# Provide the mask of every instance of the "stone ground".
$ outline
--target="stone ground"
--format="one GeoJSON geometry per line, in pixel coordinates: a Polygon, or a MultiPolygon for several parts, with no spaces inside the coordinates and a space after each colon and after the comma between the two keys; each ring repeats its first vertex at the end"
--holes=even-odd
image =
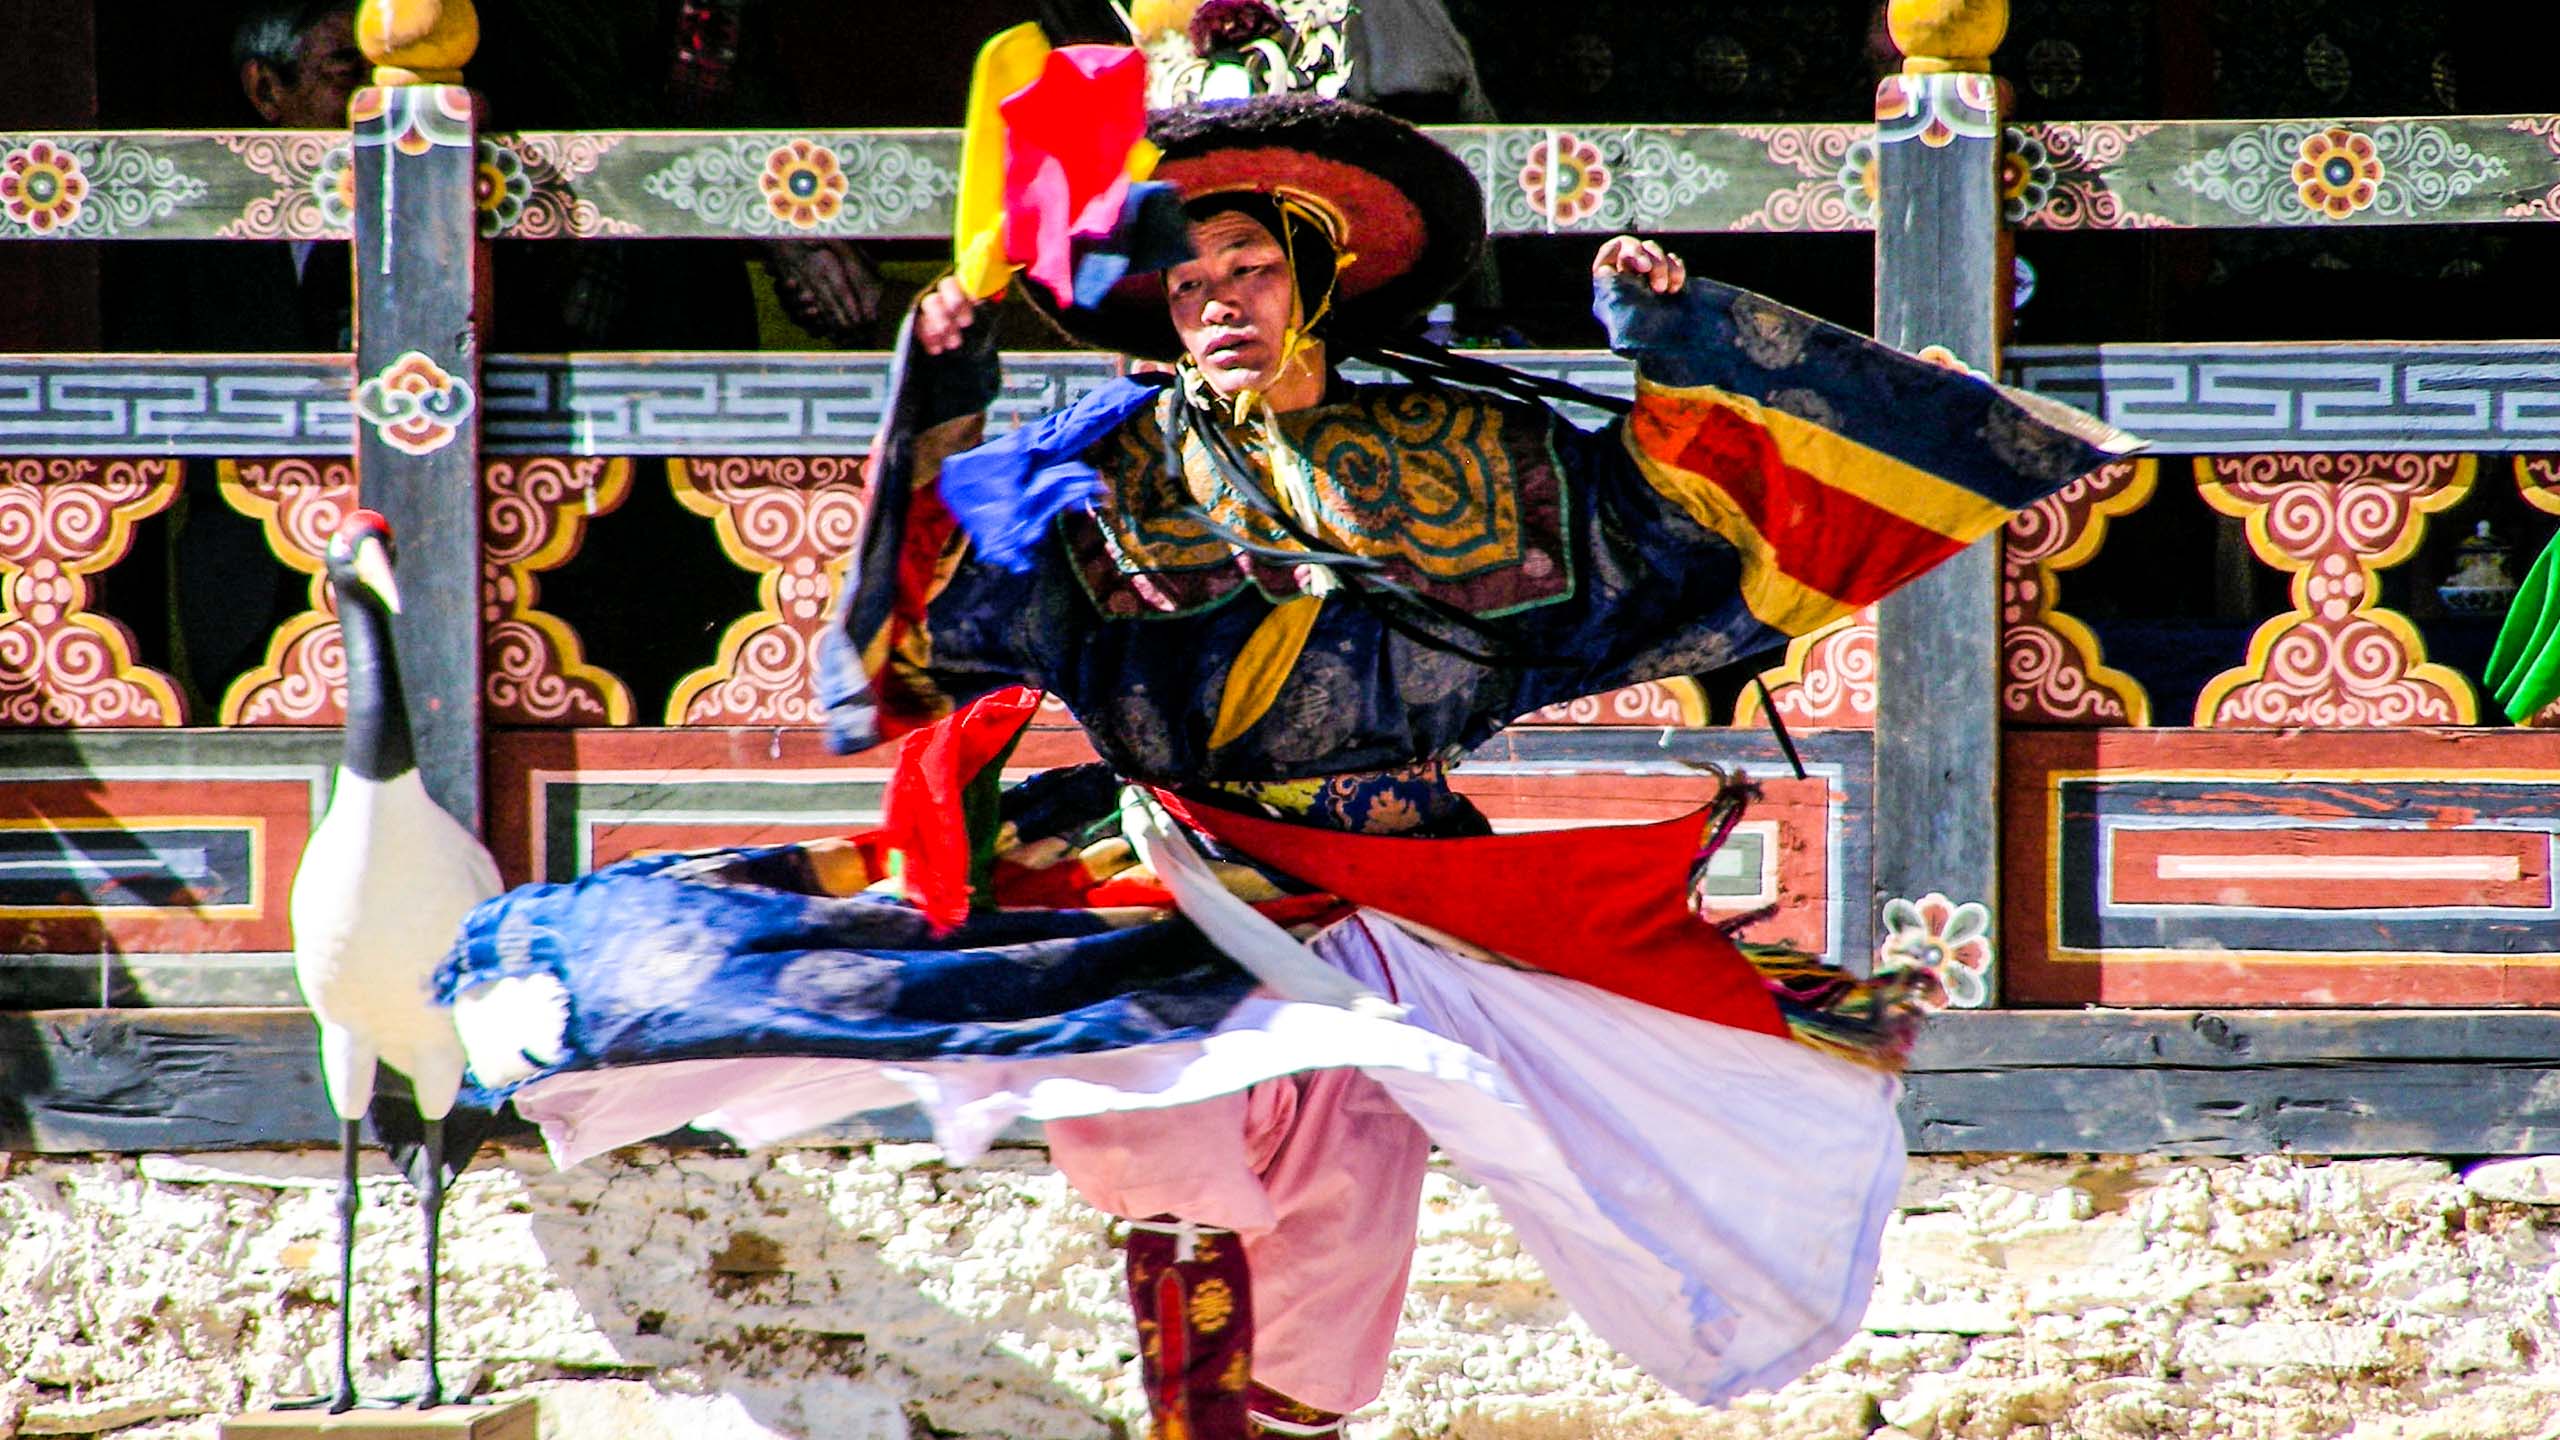
{"type": "MultiPolygon", "coordinates": [[[[1677,1401],[1618,1360],[1571,1317],[1474,1188],[1435,1174],[1392,1387],[1356,1432],[1366,1440],[1972,1440],[2311,1440],[2560,1440],[2560,1158],[2497,1162],[2460,1174],[2438,1160],[2040,1160],[1943,1156],[1914,1161],[1864,1332],[1786,1390],[1709,1413],[1677,1401]]],[[[968,1171],[946,1169],[927,1145],[726,1155],[640,1148],[563,1173],[532,1151],[486,1158],[456,1186],[448,1214],[447,1383],[541,1396],[544,1440],[922,1440],[1096,1440],[1135,1433],[1139,1403],[1114,1258],[1096,1215],[1075,1202],[1036,1151],[1004,1151],[968,1171]]],[[[248,1154],[79,1160],[0,1155],[0,1438],[114,1433],[121,1440],[211,1440],[217,1415],[324,1386],[337,1262],[332,1154],[248,1154]]],[[[357,1240],[359,1353],[377,1385],[413,1384],[420,1231],[402,1181],[369,1177],[357,1240]]]]}

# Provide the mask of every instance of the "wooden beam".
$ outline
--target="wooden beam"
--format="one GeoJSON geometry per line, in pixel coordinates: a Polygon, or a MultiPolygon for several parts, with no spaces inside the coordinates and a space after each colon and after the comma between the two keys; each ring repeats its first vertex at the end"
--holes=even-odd
{"type": "Polygon", "coordinates": [[[361,498],[390,521],[397,546],[404,607],[394,626],[421,773],[432,796],[475,832],[482,826],[482,707],[480,435],[484,407],[479,339],[487,309],[487,246],[480,236],[475,191],[476,100],[459,85],[387,84],[359,91],[351,109],[355,194],[355,453],[361,498]]]}
{"type": "Polygon", "coordinates": [[[111,952],[99,955],[16,955],[0,958],[0,1009],[116,1008],[291,1007],[303,1004],[289,951],[220,954],[136,954],[111,952]]]}
{"type": "Polygon", "coordinates": [[[2560,1144],[2560,1097],[2548,1086],[2549,1057],[2560,1042],[2560,1014],[2530,1010],[2439,1013],[2080,1011],[1950,1014],[1930,1025],[1915,1056],[1904,1106],[1905,1127],[1915,1152],[1992,1151],[2243,1155],[2285,1152],[2338,1155],[2547,1153],[2560,1144]]]}
{"type": "Polygon", "coordinates": [[[189,1150],[328,1143],[338,1130],[320,1079],[315,1029],[306,1011],[264,1008],[184,1011],[65,1011],[0,1013],[0,1148],[54,1152],[189,1150]]]}
{"type": "MultiPolygon", "coordinates": [[[[2174,454],[2376,451],[2547,453],[2560,446],[2560,346],[2544,340],[2079,345],[2008,349],[2002,359],[2008,382],[2101,415],[2174,454]]],[[[877,430],[889,356],[880,352],[665,352],[646,355],[494,355],[485,361],[483,454],[701,456],[862,454],[877,430]]],[[[139,454],[205,456],[343,455],[353,440],[347,357],[315,355],[0,355],[0,440],[12,455],[124,457],[139,454]]],[[[991,424],[1000,430],[1111,380],[1111,361],[1089,352],[1009,353],[991,424]]],[[[1506,364],[1606,393],[1627,393],[1631,372],[1606,351],[1482,351],[1506,364]]],[[[1382,374],[1352,365],[1354,380],[1382,374]]]]}
{"type": "MultiPolygon", "coordinates": [[[[1886,599],[1879,607],[1874,881],[1879,902],[1941,893],[1959,905],[1978,901],[1999,915],[2000,566],[1996,533],[1886,599]]],[[[1938,348],[1967,365],[1996,374],[2009,267],[1998,190],[2002,134],[1987,73],[1906,70],[1881,82],[1878,103],[1877,337],[1908,351],[1938,348]]]]}
{"type": "MultiPolygon", "coordinates": [[[[1908,1073],[1903,1118],[1914,1151],[2250,1155],[2535,1154],[2560,1148],[2560,1093],[2548,1084],[2549,1056],[2560,1052],[2560,1012],[2091,1011],[1950,1013],[1930,1024],[1908,1073]]],[[[317,1073],[315,1036],[306,1013],[292,1009],[0,1012],[0,1149],[53,1153],[208,1150],[330,1144],[337,1133],[317,1073]]],[[[902,1109],[855,1117],[808,1137],[808,1144],[849,1144],[926,1138],[917,1113],[902,1109]]],[[[681,1131],[676,1143],[716,1143],[715,1138],[681,1131]]]]}
{"type": "MultiPolygon", "coordinates": [[[[94,5],[83,0],[0,0],[0,36],[6,36],[13,58],[6,85],[0,85],[0,134],[94,129],[98,121],[94,5]]],[[[83,351],[100,344],[100,268],[97,245],[0,244],[0,318],[0,352],[19,350],[83,351]]],[[[19,239],[27,233],[0,224],[0,239],[19,239]]]]}
{"type": "Polygon", "coordinates": [[[2547,1063],[2560,1052],[2560,1010],[2404,1011],[2238,1010],[2223,1011],[2090,1009],[2061,1011],[1953,1012],[1934,1017],[1924,1028],[1913,1058],[1914,1073],[1965,1073],[2001,1067],[2026,1072],[2072,1069],[2099,1071],[2158,1068],[2238,1071],[2345,1063],[2547,1063]]]}

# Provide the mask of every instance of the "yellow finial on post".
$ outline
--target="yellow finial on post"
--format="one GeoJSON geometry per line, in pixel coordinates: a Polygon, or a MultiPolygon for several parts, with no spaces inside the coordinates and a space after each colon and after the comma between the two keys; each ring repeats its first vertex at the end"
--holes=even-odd
{"type": "Polygon", "coordinates": [[[1955,71],[1989,72],[1990,58],[2005,36],[2009,20],[2008,0],[1888,0],[1887,21],[1891,37],[1904,56],[1903,74],[1923,74],[1955,71]]]}
{"type": "Polygon", "coordinates": [[[361,0],[355,26],[358,45],[374,65],[374,85],[462,84],[462,71],[475,52],[479,39],[478,20],[473,0],[361,0]]]}

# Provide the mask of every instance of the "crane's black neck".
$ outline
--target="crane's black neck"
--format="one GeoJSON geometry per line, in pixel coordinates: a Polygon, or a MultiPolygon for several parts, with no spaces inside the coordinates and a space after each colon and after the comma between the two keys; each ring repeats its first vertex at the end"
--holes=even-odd
{"type": "Polygon", "coordinates": [[[378,595],[360,583],[338,582],[335,588],[347,667],[347,693],[343,764],[353,775],[375,782],[389,781],[416,768],[412,736],[391,628],[391,617],[378,595]]]}

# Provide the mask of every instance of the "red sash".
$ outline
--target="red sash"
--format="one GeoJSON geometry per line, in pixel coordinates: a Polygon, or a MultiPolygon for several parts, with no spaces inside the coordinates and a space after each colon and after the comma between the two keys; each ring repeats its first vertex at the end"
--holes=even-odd
{"type": "Polygon", "coordinates": [[[1689,907],[1689,876],[1708,823],[1703,810],[1655,823],[1446,839],[1348,834],[1271,821],[1155,793],[1178,819],[1261,862],[1349,902],[1387,911],[1535,968],[1585,982],[1661,1009],[1781,1038],[1790,1033],[1758,972],[1732,941],[1689,907]]]}

